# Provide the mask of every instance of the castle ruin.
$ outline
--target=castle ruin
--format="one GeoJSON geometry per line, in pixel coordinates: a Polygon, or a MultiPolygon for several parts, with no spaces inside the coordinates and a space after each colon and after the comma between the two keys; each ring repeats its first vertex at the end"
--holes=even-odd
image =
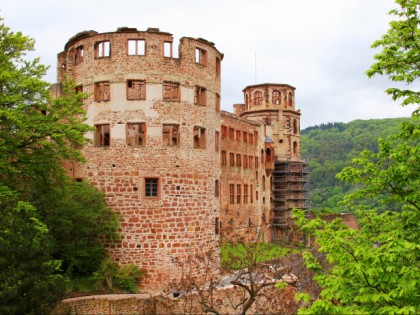
{"type": "Polygon", "coordinates": [[[266,241],[290,241],[291,208],[305,208],[306,162],[300,158],[300,111],[295,108],[295,88],[286,84],[259,84],[244,88],[244,104],[234,104],[234,114],[221,110],[221,64],[223,57],[212,42],[199,38],[181,37],[177,57],[173,53],[173,35],[154,28],[141,32],[134,28],[121,27],[116,32],[102,33],[87,31],[77,34],[66,43],[64,51],[58,54],[57,80],[59,85],[66,78],[72,78],[77,84],[77,90],[90,94],[85,103],[88,124],[95,129],[85,136],[93,141],[81,149],[88,163],[69,167],[70,174],[78,180],[87,180],[104,192],[108,204],[121,218],[121,240],[115,244],[109,244],[109,251],[113,259],[121,264],[133,263],[148,271],[143,286],[149,290],[160,290],[179,273],[172,259],[186,261],[189,255],[200,253],[218,246],[221,234],[235,232],[251,239],[258,232],[263,234],[266,241]]]}

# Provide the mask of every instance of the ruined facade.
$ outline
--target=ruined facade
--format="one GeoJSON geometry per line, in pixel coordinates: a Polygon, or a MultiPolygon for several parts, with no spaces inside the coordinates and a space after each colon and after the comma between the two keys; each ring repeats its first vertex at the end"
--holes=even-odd
{"type": "Polygon", "coordinates": [[[173,36],[152,27],[145,31],[123,27],[114,32],[102,33],[87,31],[77,34],[66,43],[64,51],[58,54],[58,84],[68,77],[77,82],[77,90],[89,93],[89,97],[85,102],[88,124],[94,127],[94,131],[86,135],[93,141],[81,149],[88,163],[82,165],[72,165],[68,170],[76,179],[89,181],[105,193],[107,204],[121,216],[121,241],[108,246],[113,259],[122,264],[133,263],[148,271],[143,285],[150,290],[160,290],[179,272],[172,260],[176,258],[184,262],[189,256],[218,246],[221,231],[236,231],[248,236],[255,232],[257,227],[264,232],[266,240],[271,240],[275,230],[287,231],[287,209],[300,204],[302,197],[293,203],[285,203],[279,214],[274,207],[278,198],[273,188],[280,179],[275,177],[276,164],[293,161],[299,165],[304,165],[299,156],[299,111],[295,110],[293,86],[278,84],[268,84],[249,86],[244,89],[245,104],[235,104],[235,114],[220,111],[221,63],[223,56],[211,42],[201,39],[181,37],[177,58],[173,55],[173,36]]]}

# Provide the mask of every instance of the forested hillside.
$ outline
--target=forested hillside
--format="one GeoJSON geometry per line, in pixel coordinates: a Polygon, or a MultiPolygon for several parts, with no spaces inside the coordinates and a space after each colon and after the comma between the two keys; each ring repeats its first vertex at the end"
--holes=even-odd
{"type": "Polygon", "coordinates": [[[301,131],[301,156],[309,159],[310,169],[310,174],[309,189],[311,193],[310,198],[310,202],[311,210],[318,212],[341,212],[344,210],[336,204],[348,192],[355,188],[351,185],[337,179],[336,174],[340,172],[344,167],[350,165],[353,158],[357,157],[359,152],[367,149],[377,153],[378,137],[384,138],[389,135],[396,133],[401,122],[409,120],[406,118],[389,118],[391,119],[367,120],[358,120],[347,123],[334,123],[322,124],[319,126],[309,127],[301,131]]]}

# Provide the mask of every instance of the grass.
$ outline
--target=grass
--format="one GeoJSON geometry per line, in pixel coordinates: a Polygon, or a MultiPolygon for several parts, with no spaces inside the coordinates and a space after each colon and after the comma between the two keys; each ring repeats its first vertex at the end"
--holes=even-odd
{"type": "Polygon", "coordinates": [[[256,262],[261,262],[268,261],[289,255],[290,254],[297,252],[297,250],[292,249],[280,246],[276,244],[270,243],[257,243],[255,244],[251,243],[247,244],[239,243],[226,243],[221,246],[221,263],[223,267],[230,269],[239,269],[246,268],[248,264],[251,259],[256,262]]]}

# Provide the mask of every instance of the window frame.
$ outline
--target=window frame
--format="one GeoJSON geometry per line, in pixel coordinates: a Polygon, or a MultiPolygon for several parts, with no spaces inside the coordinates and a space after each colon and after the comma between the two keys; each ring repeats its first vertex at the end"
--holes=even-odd
{"type": "Polygon", "coordinates": [[[161,182],[159,177],[155,177],[151,176],[153,177],[144,177],[144,190],[143,197],[147,199],[160,199],[160,190],[161,182]],[[154,188],[152,187],[148,189],[148,181],[151,181],[156,182],[156,187],[154,192],[153,190],[154,188]]]}
{"type": "Polygon", "coordinates": [[[147,131],[147,127],[145,122],[127,122],[126,125],[126,145],[132,147],[142,147],[146,146],[147,131]],[[129,135],[129,131],[131,126],[135,126],[137,125],[139,129],[135,131],[134,138],[134,144],[130,143],[129,142],[130,137],[129,135]],[[142,140],[142,144],[138,144],[138,139],[141,138],[142,140]],[[143,128],[143,133],[142,131],[143,128]],[[141,137],[139,136],[142,135],[141,137]]]}
{"type": "Polygon", "coordinates": [[[84,50],[83,45],[80,45],[75,48],[74,59],[74,64],[75,66],[83,62],[84,56],[84,50]]]}
{"type": "Polygon", "coordinates": [[[207,105],[207,92],[206,88],[199,86],[195,86],[194,100],[194,104],[196,105],[205,106],[207,105]]]}
{"type": "Polygon", "coordinates": [[[206,128],[199,126],[194,126],[193,129],[193,148],[196,149],[206,149],[207,137],[206,128]]]}
{"type": "Polygon", "coordinates": [[[164,81],[162,87],[162,97],[163,101],[170,102],[180,102],[180,84],[179,82],[171,81],[164,81]]]}
{"type": "Polygon", "coordinates": [[[179,147],[180,145],[180,125],[175,123],[171,123],[167,124],[166,123],[162,124],[162,146],[169,147],[179,147]],[[165,131],[165,127],[169,127],[168,141],[169,142],[165,144],[164,138],[165,131]],[[177,132],[175,139],[173,135],[174,133],[174,127],[177,127],[176,133],[177,132]],[[173,140],[176,139],[176,143],[174,145],[173,140]]]}
{"type": "Polygon", "coordinates": [[[195,63],[203,66],[207,66],[208,60],[208,55],[206,50],[202,48],[198,47],[196,47],[195,50],[195,63]]]}
{"type": "Polygon", "coordinates": [[[111,45],[110,40],[101,40],[103,41],[99,41],[95,42],[94,47],[95,55],[95,59],[111,58],[111,45]],[[106,52],[107,45],[108,47],[107,51],[106,52]]]}
{"type": "Polygon", "coordinates": [[[131,39],[127,39],[127,56],[145,56],[146,54],[146,40],[144,39],[139,38],[135,39],[136,38],[129,38],[131,39]],[[130,54],[130,42],[134,42],[135,44],[135,50],[134,54],[130,54]],[[142,42],[143,44],[141,48],[143,49],[139,49],[139,43],[142,42]]]}
{"type": "Polygon", "coordinates": [[[142,79],[127,79],[126,82],[126,99],[129,100],[146,100],[146,80],[142,79]],[[134,97],[130,97],[129,90],[133,88],[135,96],[134,97]],[[130,81],[132,86],[131,88],[129,87],[130,83],[130,81]]]}
{"type": "Polygon", "coordinates": [[[101,124],[95,124],[94,141],[94,147],[104,147],[102,148],[110,147],[111,143],[111,124],[109,123],[105,123],[101,124]],[[108,129],[108,137],[106,137],[106,133],[105,128],[106,126],[108,129]]]}
{"type": "Polygon", "coordinates": [[[111,86],[110,81],[98,81],[100,82],[95,82],[94,89],[94,98],[95,102],[103,102],[110,101],[111,99],[111,86]],[[108,87],[108,94],[104,93],[106,92],[106,87],[108,87]],[[107,95],[107,99],[106,97],[107,95]]]}

